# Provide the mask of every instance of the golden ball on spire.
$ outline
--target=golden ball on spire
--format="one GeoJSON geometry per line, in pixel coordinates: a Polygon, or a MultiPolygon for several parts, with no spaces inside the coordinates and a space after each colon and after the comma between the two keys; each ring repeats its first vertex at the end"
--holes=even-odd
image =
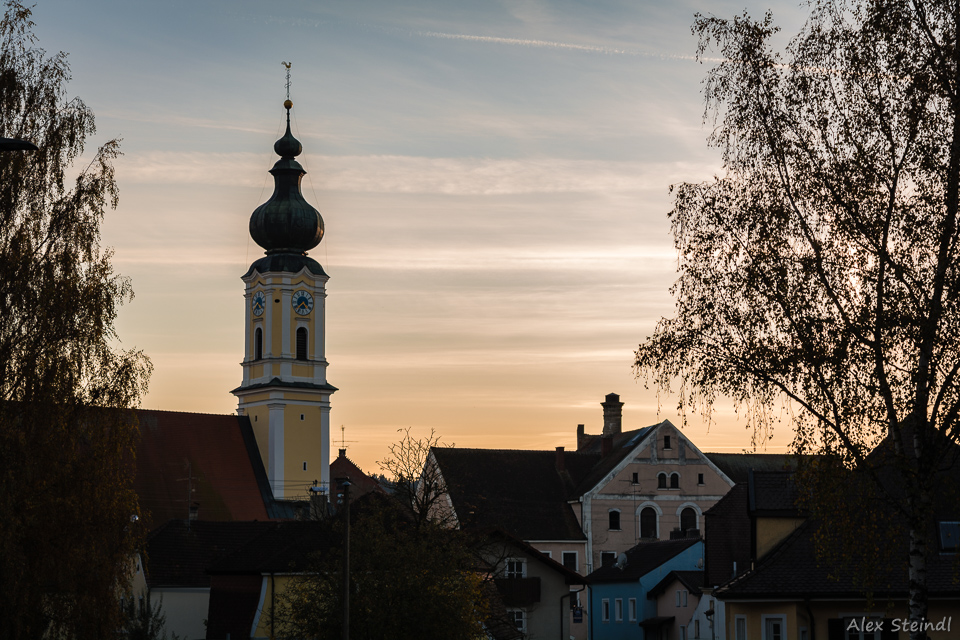
{"type": "Polygon", "coordinates": [[[283,104],[284,108],[288,110],[292,108],[293,104],[291,100],[287,99],[288,100],[285,100],[283,104]]]}

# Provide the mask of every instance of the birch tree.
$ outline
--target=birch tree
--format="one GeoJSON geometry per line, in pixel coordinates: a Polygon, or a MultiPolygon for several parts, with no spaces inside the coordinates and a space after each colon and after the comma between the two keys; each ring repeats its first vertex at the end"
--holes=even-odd
{"type": "Polygon", "coordinates": [[[729,19],[698,16],[694,26],[701,59],[720,54],[705,80],[706,118],[715,125],[708,141],[722,151],[724,174],[706,183],[677,185],[670,219],[679,257],[679,277],[673,288],[677,308],[637,350],[635,364],[640,374],[664,391],[678,386],[681,409],[710,409],[718,395],[732,398],[744,409],[759,439],[782,417],[791,423],[798,452],[827,452],[845,468],[856,468],[879,481],[869,454],[886,437],[893,455],[896,492],[880,481],[877,486],[909,528],[909,544],[902,556],[909,573],[909,616],[916,621],[927,615],[926,559],[937,550],[931,537],[936,474],[954,453],[960,426],[960,283],[957,224],[960,165],[960,4],[941,0],[815,0],[807,23],[781,53],[771,45],[777,30],[769,13],[757,20],[745,14],[729,19]]]}

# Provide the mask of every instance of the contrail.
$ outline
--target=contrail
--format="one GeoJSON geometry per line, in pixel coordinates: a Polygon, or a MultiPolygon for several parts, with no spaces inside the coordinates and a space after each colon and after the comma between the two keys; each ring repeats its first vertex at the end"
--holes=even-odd
{"type": "Polygon", "coordinates": [[[413,35],[424,37],[498,44],[571,50],[610,55],[617,55],[693,61],[700,61],[723,62],[721,58],[698,58],[694,56],[667,54],[600,46],[574,44],[541,40],[510,38],[464,34],[454,34],[431,31],[416,31],[413,35]]]}
{"type": "Polygon", "coordinates": [[[660,53],[603,46],[574,44],[542,40],[450,33],[434,31],[412,31],[394,26],[375,25],[366,23],[346,22],[306,19],[293,20],[283,17],[269,16],[267,21],[297,26],[317,28],[337,23],[350,25],[371,31],[399,34],[403,33],[415,37],[467,41],[471,42],[517,46],[558,49],[608,55],[653,58],[664,60],[675,60],[711,62],[725,62],[723,58],[712,58],[660,53]]]}

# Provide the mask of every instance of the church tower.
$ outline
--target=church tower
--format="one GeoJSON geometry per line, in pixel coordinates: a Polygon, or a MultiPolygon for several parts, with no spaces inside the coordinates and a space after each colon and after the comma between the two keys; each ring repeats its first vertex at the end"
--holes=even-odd
{"type": "Polygon", "coordinates": [[[242,385],[231,392],[239,398],[238,412],[250,419],[273,493],[276,499],[305,497],[316,479],[329,487],[330,395],[337,389],[327,383],[325,351],[325,284],[329,278],[319,263],[305,253],[319,244],[325,231],[320,213],[304,199],[299,185],[305,172],[295,158],[303,151],[300,142],[291,134],[290,119],[291,100],[284,101],[287,122],[285,134],[273,146],[280,158],[270,171],[276,184],[272,197],[253,212],[249,226],[252,239],[266,251],[266,255],[254,262],[242,277],[245,287],[245,348],[242,385]]]}

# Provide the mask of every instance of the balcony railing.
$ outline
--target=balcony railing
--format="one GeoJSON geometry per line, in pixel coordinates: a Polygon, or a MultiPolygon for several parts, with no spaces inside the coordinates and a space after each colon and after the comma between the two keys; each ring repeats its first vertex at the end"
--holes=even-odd
{"type": "Polygon", "coordinates": [[[541,582],[539,577],[528,577],[526,578],[504,578],[496,579],[495,583],[506,607],[524,607],[541,602],[541,582]]]}

